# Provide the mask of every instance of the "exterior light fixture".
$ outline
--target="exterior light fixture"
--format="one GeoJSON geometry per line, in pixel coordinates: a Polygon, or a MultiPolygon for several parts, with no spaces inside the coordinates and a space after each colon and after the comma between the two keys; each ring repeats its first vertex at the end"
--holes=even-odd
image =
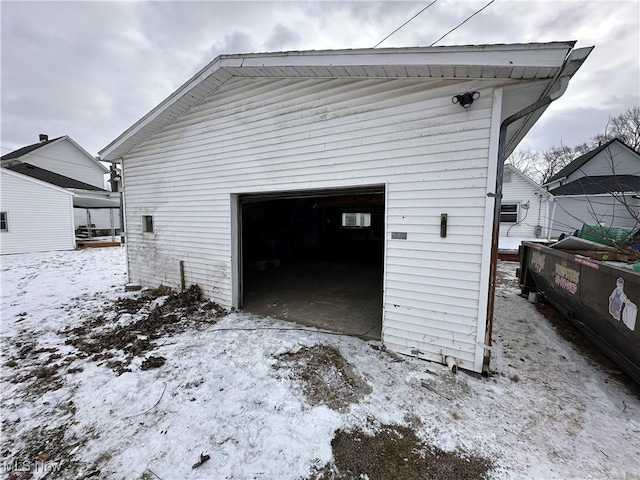
{"type": "Polygon", "coordinates": [[[468,92],[461,94],[456,95],[452,97],[452,103],[456,104],[458,103],[465,109],[470,107],[474,100],[477,100],[480,96],[480,92],[476,91],[468,92]]]}

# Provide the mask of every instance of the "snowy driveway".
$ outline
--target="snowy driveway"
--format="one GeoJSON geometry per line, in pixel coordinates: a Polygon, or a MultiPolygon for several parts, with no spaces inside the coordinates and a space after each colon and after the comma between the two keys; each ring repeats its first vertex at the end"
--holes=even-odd
{"type": "MultiPolygon", "coordinates": [[[[2,256],[2,373],[1,377],[2,457],[0,465],[4,478],[26,478],[27,469],[36,478],[72,478],[185,479],[189,478],[274,479],[319,478],[333,460],[332,441],[337,432],[358,429],[374,433],[382,424],[409,427],[424,445],[491,462],[490,478],[640,478],[640,401],[633,389],[577,352],[513,287],[514,264],[500,264],[503,279],[497,293],[492,366],[494,373],[488,379],[462,372],[453,377],[444,366],[386,353],[377,342],[319,332],[292,324],[236,312],[215,320],[205,311],[180,310],[184,328],[156,338],[138,334],[136,338],[146,347],[124,353],[113,349],[88,353],[87,345],[72,340],[84,332],[120,325],[119,335],[142,315],[135,310],[114,312],[114,300],[124,296],[125,268],[123,248],[2,256]],[[296,362],[283,360],[318,350],[333,352],[339,363],[326,370],[317,382],[332,385],[332,374],[344,386],[343,377],[354,376],[347,404],[324,402],[297,377],[296,362]],[[151,357],[164,359],[154,368],[143,368],[143,362],[151,357]],[[204,321],[190,321],[199,314],[204,321]]],[[[139,308],[148,313],[165,299],[160,297],[139,308]]]]}

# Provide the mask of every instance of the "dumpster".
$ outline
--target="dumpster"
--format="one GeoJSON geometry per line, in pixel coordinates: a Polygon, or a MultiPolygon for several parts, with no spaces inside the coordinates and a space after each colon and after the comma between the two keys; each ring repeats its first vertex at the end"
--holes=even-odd
{"type": "Polygon", "coordinates": [[[565,251],[536,243],[522,242],[520,267],[518,271],[519,286],[524,294],[539,292],[566,318],[637,382],[640,383],[640,321],[638,317],[638,307],[640,303],[640,274],[627,266],[598,260],[578,253],[565,251]]]}

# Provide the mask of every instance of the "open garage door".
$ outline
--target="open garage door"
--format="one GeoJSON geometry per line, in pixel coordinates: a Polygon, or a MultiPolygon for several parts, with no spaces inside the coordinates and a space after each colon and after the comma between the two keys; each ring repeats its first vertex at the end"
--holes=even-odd
{"type": "Polygon", "coordinates": [[[384,186],[364,188],[244,195],[239,198],[242,308],[251,313],[282,319],[356,335],[379,339],[381,330],[384,244],[385,193],[384,186]]]}

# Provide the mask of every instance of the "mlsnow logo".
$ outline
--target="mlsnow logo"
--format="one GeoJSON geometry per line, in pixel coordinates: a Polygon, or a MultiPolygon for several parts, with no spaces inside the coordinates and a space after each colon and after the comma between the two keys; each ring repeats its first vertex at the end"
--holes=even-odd
{"type": "Polygon", "coordinates": [[[4,460],[0,462],[0,471],[4,473],[27,472],[35,472],[50,473],[59,471],[61,466],[59,461],[32,461],[24,460],[22,461],[18,460],[8,461],[4,460]]]}
{"type": "Polygon", "coordinates": [[[619,277],[616,282],[616,286],[609,297],[609,314],[615,319],[623,322],[626,327],[633,331],[635,327],[637,316],[637,305],[629,300],[624,291],[624,278],[619,277]]]}

